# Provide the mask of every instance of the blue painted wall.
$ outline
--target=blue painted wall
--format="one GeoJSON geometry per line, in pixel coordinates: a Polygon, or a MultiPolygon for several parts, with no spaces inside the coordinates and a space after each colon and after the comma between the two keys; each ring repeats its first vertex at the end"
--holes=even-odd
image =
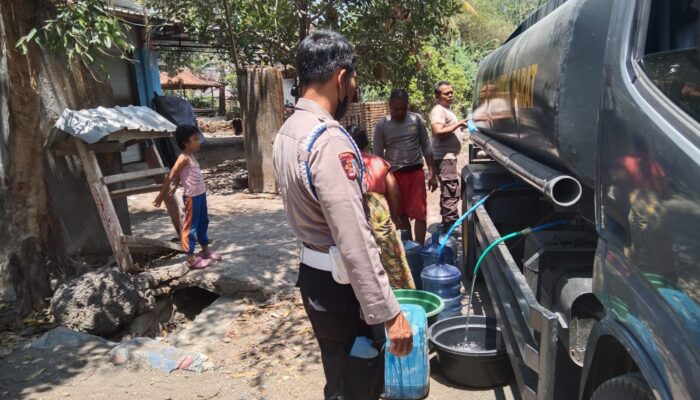
{"type": "Polygon", "coordinates": [[[139,105],[150,107],[152,106],[152,100],[155,92],[159,95],[163,94],[160,82],[160,72],[158,66],[158,55],[155,51],[150,51],[144,48],[137,48],[134,53],[136,61],[135,66],[135,71],[139,101],[139,105]]]}

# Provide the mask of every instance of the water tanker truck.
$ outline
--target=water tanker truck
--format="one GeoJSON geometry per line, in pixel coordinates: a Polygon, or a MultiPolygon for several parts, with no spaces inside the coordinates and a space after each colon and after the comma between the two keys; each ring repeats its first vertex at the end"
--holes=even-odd
{"type": "Polygon", "coordinates": [[[520,25],[510,38],[481,63],[477,78],[472,118],[477,129],[469,136],[473,154],[486,154],[488,160],[466,166],[462,172],[464,211],[491,192],[497,190],[462,226],[466,277],[486,248],[507,234],[554,221],[567,223],[502,242],[485,256],[479,274],[484,276],[522,399],[700,399],[700,55],[699,0],[551,0],[520,25]]]}

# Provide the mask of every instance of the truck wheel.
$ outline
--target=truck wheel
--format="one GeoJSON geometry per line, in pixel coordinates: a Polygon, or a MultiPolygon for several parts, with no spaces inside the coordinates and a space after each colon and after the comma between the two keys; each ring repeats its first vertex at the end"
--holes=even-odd
{"type": "Polygon", "coordinates": [[[604,382],[592,395],[591,400],[654,400],[655,398],[650,388],[643,378],[640,373],[634,373],[620,376],[604,382]]]}

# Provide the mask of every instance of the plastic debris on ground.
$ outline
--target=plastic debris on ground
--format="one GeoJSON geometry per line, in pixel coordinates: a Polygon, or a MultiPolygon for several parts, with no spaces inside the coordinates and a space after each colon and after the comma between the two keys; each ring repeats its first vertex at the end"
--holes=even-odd
{"type": "Polygon", "coordinates": [[[65,327],[58,327],[46,333],[38,339],[28,345],[30,347],[36,349],[57,351],[56,350],[71,348],[78,348],[88,344],[94,345],[94,347],[100,347],[111,348],[117,344],[106,340],[100,337],[69,329],[65,327]]]}
{"type": "Polygon", "coordinates": [[[140,366],[144,366],[170,373],[174,370],[186,370],[196,372],[202,372],[207,369],[206,363],[208,359],[204,354],[198,352],[182,350],[171,346],[165,343],[149,338],[135,338],[122,343],[112,349],[109,353],[109,357],[114,364],[120,365],[129,363],[133,363],[140,366]]]}

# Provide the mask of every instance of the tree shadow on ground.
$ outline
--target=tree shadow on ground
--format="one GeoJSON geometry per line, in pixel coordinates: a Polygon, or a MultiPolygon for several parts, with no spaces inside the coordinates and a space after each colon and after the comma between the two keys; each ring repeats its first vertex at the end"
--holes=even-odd
{"type": "Polygon", "coordinates": [[[264,353],[265,361],[256,363],[254,368],[259,371],[253,382],[255,386],[262,387],[267,383],[265,379],[272,376],[299,373],[303,374],[309,372],[311,366],[317,366],[321,364],[320,353],[312,331],[306,320],[306,316],[303,312],[302,304],[295,304],[297,310],[292,310],[289,316],[262,328],[265,332],[263,339],[259,341],[253,352],[245,356],[255,361],[256,354],[264,353]],[[293,360],[298,360],[298,363],[292,363],[293,360]]]}
{"type": "MultiPolygon", "coordinates": [[[[41,339],[32,342],[21,349],[17,349],[8,356],[0,359],[0,398],[7,399],[35,398],[61,385],[67,380],[79,375],[89,376],[94,370],[108,361],[107,353],[115,344],[96,336],[77,333],[65,328],[58,328],[64,330],[55,335],[56,330],[52,330],[41,339]]],[[[57,301],[54,305],[60,314],[66,316],[74,329],[89,330],[98,334],[107,335],[129,322],[144,307],[144,302],[137,292],[129,277],[112,268],[102,268],[68,280],[66,285],[60,287],[55,294],[57,301]]]]}
{"type": "Polygon", "coordinates": [[[104,361],[111,346],[105,341],[94,340],[83,343],[77,346],[57,346],[42,349],[30,348],[16,351],[8,357],[0,358],[2,365],[0,369],[0,398],[7,399],[24,399],[41,397],[43,393],[48,392],[61,385],[66,381],[78,375],[84,375],[84,379],[88,379],[100,365],[104,365],[104,361]]]}

